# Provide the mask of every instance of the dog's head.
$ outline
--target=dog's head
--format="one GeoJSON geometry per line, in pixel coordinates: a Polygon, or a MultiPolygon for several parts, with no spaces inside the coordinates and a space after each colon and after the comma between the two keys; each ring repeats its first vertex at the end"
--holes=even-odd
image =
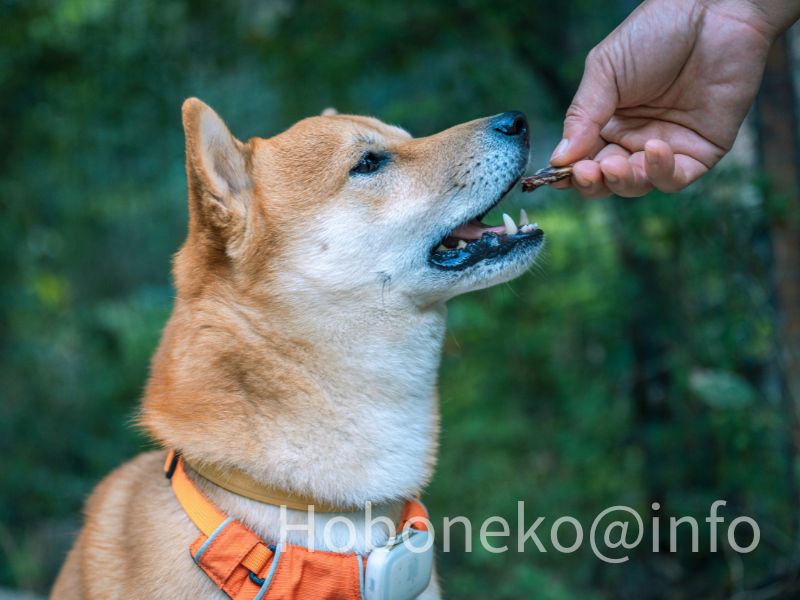
{"type": "Polygon", "coordinates": [[[530,267],[543,243],[543,232],[534,226],[487,227],[480,221],[518,181],[528,163],[529,129],[524,114],[511,112],[468,122],[428,137],[414,139],[404,130],[367,117],[339,115],[331,111],[301,121],[286,131],[269,139],[255,138],[243,143],[234,138],[216,113],[197,99],[188,99],[183,108],[190,193],[190,235],[176,266],[179,293],[192,294],[202,286],[197,268],[209,269],[234,285],[265,285],[294,294],[306,292],[329,303],[337,299],[398,297],[419,305],[436,304],[458,294],[512,279],[530,267]]]}

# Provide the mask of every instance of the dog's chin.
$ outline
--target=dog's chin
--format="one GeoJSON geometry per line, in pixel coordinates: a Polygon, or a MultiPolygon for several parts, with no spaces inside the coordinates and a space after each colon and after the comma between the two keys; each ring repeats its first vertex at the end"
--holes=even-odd
{"type": "Polygon", "coordinates": [[[447,299],[479,289],[485,289],[511,280],[525,273],[534,264],[544,245],[545,236],[542,230],[537,228],[533,233],[499,236],[495,234],[489,234],[481,238],[481,244],[473,251],[470,247],[460,250],[474,253],[467,261],[461,262],[457,268],[448,269],[434,268],[436,275],[444,285],[441,290],[447,299]],[[465,266],[465,262],[472,263],[465,266]]]}

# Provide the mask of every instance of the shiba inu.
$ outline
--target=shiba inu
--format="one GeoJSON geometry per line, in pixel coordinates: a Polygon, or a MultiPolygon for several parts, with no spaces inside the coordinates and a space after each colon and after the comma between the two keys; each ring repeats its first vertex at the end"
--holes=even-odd
{"type": "MultiPolygon", "coordinates": [[[[327,113],[302,120],[276,137],[237,141],[214,110],[195,98],[183,103],[190,225],[186,241],[173,260],[177,300],[153,360],[141,412],[141,424],[163,447],[178,449],[186,460],[188,476],[219,510],[239,520],[266,542],[279,536],[279,506],[229,491],[197,473],[202,467],[237,471],[253,481],[340,511],[315,513],[316,533],[289,531],[288,542],[326,550],[326,540],[316,539],[326,522],[343,514],[356,523],[352,552],[361,554],[385,543],[392,533],[384,524],[361,531],[365,503],[371,502],[373,511],[397,523],[405,501],[418,495],[432,476],[437,450],[438,418],[436,380],[445,327],[445,302],[452,297],[512,279],[529,269],[543,245],[543,233],[537,226],[505,218],[504,226],[490,227],[480,221],[521,178],[529,157],[529,126],[523,113],[510,112],[461,124],[429,137],[412,138],[406,131],[368,117],[327,113]]],[[[161,473],[166,452],[150,452],[133,459],[106,478],[87,501],[85,524],[54,586],[53,598],[225,598],[225,593],[195,565],[187,549],[199,533],[161,473]]],[[[421,598],[439,598],[435,576],[421,598]]],[[[288,519],[299,521],[306,513],[290,509],[288,519]]]]}

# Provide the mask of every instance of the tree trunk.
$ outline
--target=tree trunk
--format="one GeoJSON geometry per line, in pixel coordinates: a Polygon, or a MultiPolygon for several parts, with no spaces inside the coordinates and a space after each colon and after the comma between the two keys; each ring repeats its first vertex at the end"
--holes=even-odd
{"type": "MultiPolygon", "coordinates": [[[[770,215],[770,233],[773,258],[772,271],[773,275],[778,335],[777,365],[789,427],[788,470],[788,484],[795,511],[800,511],[800,496],[798,492],[796,463],[800,441],[800,200],[797,195],[800,184],[800,154],[798,150],[798,127],[796,109],[796,95],[793,85],[788,36],[782,36],[774,45],[768,57],[764,78],[758,102],[759,146],[761,167],[767,178],[766,200],[770,215]]],[[[795,517],[795,536],[800,530],[800,512],[795,517]]]]}

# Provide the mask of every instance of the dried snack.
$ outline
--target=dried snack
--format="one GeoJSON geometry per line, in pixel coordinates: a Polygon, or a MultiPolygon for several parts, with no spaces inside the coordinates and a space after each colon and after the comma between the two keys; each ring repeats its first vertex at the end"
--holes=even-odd
{"type": "Polygon", "coordinates": [[[549,167],[538,170],[532,176],[521,178],[522,190],[525,192],[531,192],[543,185],[549,185],[568,178],[572,176],[572,166],[565,167],[549,167]]]}

